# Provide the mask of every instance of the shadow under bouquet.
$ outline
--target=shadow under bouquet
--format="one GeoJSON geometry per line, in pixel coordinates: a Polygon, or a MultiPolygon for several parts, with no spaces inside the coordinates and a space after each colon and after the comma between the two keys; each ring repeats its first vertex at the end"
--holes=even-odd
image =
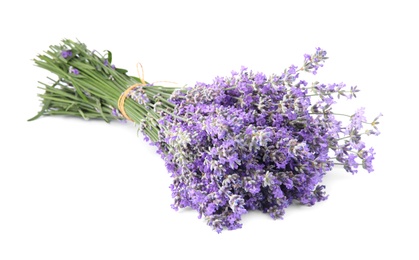
{"type": "Polygon", "coordinates": [[[43,115],[77,116],[85,119],[122,120],[133,121],[149,143],[157,147],[157,151],[164,161],[173,181],[170,187],[174,201],[172,205],[174,209],[189,207],[197,210],[199,218],[203,217],[212,228],[218,232],[227,229],[233,230],[241,227],[241,216],[251,210],[259,210],[269,214],[273,219],[282,218],[287,207],[293,203],[312,205],[327,198],[321,178],[336,166],[341,165],[347,172],[356,173],[359,168],[364,168],[369,172],[373,171],[372,163],[375,153],[372,147],[367,149],[361,137],[367,135],[380,135],[377,128],[379,116],[368,122],[362,108],[350,114],[333,111],[333,107],[340,97],[349,99],[354,98],[359,90],[355,87],[348,87],[342,83],[336,84],[308,83],[299,76],[303,73],[316,74],[327,58],[324,50],[317,48],[312,55],[305,54],[301,67],[291,66],[279,74],[269,75],[254,72],[244,67],[228,76],[215,78],[212,83],[198,83],[189,87],[173,87],[151,84],[140,78],[127,75],[127,71],[112,65],[112,53],[106,50],[103,54],[88,49],[85,44],[65,39],[60,45],[53,46],[35,59],[35,64],[57,76],[48,83],[42,83],[43,94],[39,94],[43,104],[41,111],[31,121],[43,115]]]}

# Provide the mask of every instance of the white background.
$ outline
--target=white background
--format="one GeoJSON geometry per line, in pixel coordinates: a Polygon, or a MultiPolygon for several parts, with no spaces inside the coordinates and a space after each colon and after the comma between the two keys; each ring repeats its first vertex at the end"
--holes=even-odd
{"type": "Polygon", "coordinates": [[[228,259],[383,259],[418,259],[417,243],[419,239],[418,215],[417,119],[419,20],[414,1],[239,1],[72,1],[3,1],[0,5],[0,82],[1,86],[0,169],[0,259],[228,259]],[[329,199],[312,207],[292,206],[286,212],[284,220],[275,221],[265,214],[253,212],[243,217],[243,229],[216,234],[191,210],[172,211],[169,185],[171,181],[160,158],[149,145],[137,136],[134,125],[55,117],[44,117],[34,122],[25,122],[40,109],[37,86],[49,74],[33,66],[32,58],[63,38],[79,39],[95,50],[113,50],[115,64],[135,74],[135,63],[140,62],[145,66],[145,77],[147,81],[167,80],[191,84],[197,81],[210,82],[216,75],[226,75],[244,65],[256,71],[278,73],[291,64],[301,65],[304,53],[311,53],[318,46],[327,50],[330,58],[316,79],[323,82],[343,82],[360,87],[359,100],[348,102],[342,100],[341,108],[350,114],[356,107],[365,106],[371,118],[382,112],[381,136],[368,138],[367,142],[377,150],[374,173],[362,171],[354,176],[338,168],[325,177],[329,199]]]}

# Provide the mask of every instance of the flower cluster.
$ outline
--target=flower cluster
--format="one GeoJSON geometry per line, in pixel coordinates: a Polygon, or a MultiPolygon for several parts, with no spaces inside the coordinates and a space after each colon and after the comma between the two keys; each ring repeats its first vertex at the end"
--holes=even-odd
{"type": "Polygon", "coordinates": [[[355,87],[348,87],[342,83],[323,84],[318,82],[308,83],[299,77],[301,72],[316,74],[327,58],[324,50],[317,48],[313,55],[305,54],[302,67],[292,65],[281,74],[267,76],[262,73],[255,73],[244,67],[227,77],[216,77],[212,84],[199,83],[187,89],[150,84],[141,79],[127,75],[127,70],[115,67],[112,63],[112,54],[109,50],[105,55],[89,50],[85,44],[64,39],[61,45],[51,46],[49,51],[35,59],[36,65],[57,75],[57,79],[50,84],[43,84],[45,93],[40,96],[43,101],[43,108],[31,121],[43,115],[79,116],[85,119],[100,118],[106,121],[130,119],[137,124],[147,140],[156,145],[173,179],[172,192],[174,209],[189,207],[197,210],[200,218],[205,218],[208,224],[219,233],[224,229],[236,229],[241,227],[241,216],[250,210],[261,210],[275,219],[283,217],[286,208],[293,203],[312,205],[327,198],[322,183],[323,176],[335,166],[340,164],[347,172],[356,173],[361,166],[369,172],[373,171],[374,149],[366,147],[361,137],[380,134],[377,128],[379,116],[371,122],[367,121],[363,107],[352,114],[334,112],[334,105],[340,97],[355,98],[359,90],[355,87]],[[128,87],[130,91],[121,103],[121,93],[126,93],[128,87]]]}
{"type": "MultiPolygon", "coordinates": [[[[239,72],[232,72],[231,77],[217,77],[212,84],[197,83],[185,93],[178,91],[173,94],[171,100],[176,106],[173,113],[165,115],[161,120],[160,141],[156,143],[169,171],[174,179],[171,188],[174,200],[173,209],[190,207],[198,211],[200,217],[204,217],[209,225],[219,232],[225,229],[236,229],[241,227],[241,216],[249,210],[260,210],[269,214],[273,219],[282,218],[287,207],[295,201],[308,205],[312,205],[327,198],[321,181],[326,172],[331,170],[335,164],[343,164],[347,171],[354,173],[360,164],[370,172],[374,153],[372,149],[366,150],[359,131],[366,122],[362,109],[352,115],[348,126],[344,128],[333,112],[334,95],[343,95],[351,98],[357,92],[356,88],[346,89],[344,84],[320,84],[316,82],[310,86],[303,80],[299,80],[299,71],[306,71],[315,74],[326,58],[324,50],[318,49],[314,55],[305,55],[304,65],[299,69],[295,66],[291,66],[281,75],[267,76],[261,73],[254,73],[243,67],[239,72]],[[334,151],[334,156],[330,156],[330,151],[334,151]]],[[[378,131],[368,130],[370,134],[378,134],[378,131]]],[[[378,123],[376,118],[372,124],[374,126],[378,123]]]]}

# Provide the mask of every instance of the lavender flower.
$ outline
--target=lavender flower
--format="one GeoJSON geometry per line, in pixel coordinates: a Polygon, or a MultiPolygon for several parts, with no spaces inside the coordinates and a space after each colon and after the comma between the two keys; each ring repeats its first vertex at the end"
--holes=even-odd
{"type": "Polygon", "coordinates": [[[363,124],[366,120],[365,115],[364,117],[365,108],[361,108],[357,110],[355,114],[351,116],[351,121],[349,125],[348,124],[348,129],[355,130],[353,129],[358,130],[362,129],[363,125],[363,124]]]}
{"type": "Polygon", "coordinates": [[[76,68],[70,67],[70,73],[77,75],[81,74],[80,73],[78,69],[76,68]]]}
{"type": "Polygon", "coordinates": [[[64,50],[61,52],[61,56],[65,59],[66,59],[72,56],[72,50],[64,50]]]}
{"type": "Polygon", "coordinates": [[[367,151],[364,151],[362,154],[362,164],[363,168],[367,170],[368,172],[372,172],[373,170],[372,162],[374,158],[375,153],[373,148],[371,148],[367,151]]]}

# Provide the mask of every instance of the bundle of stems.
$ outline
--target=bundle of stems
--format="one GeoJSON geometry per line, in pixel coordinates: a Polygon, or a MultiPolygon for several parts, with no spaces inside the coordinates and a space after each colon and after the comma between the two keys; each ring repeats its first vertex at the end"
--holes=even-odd
{"type": "Polygon", "coordinates": [[[118,109],[118,101],[127,88],[134,85],[141,87],[127,94],[129,98],[125,98],[124,107],[127,117],[140,126],[142,131],[153,141],[157,141],[160,128],[158,121],[161,117],[161,113],[173,113],[174,104],[167,101],[173,92],[178,88],[152,85],[137,77],[127,75],[127,70],[115,67],[112,63],[112,54],[109,50],[103,55],[97,51],[90,51],[85,44],[66,39],[59,45],[53,45],[43,54],[39,55],[34,61],[37,66],[47,70],[56,75],[57,79],[48,78],[50,83],[40,83],[45,92],[39,95],[43,103],[41,111],[28,121],[34,120],[43,115],[54,115],[77,116],[86,119],[93,119],[100,118],[108,122],[115,119],[125,119],[118,109]]]}

